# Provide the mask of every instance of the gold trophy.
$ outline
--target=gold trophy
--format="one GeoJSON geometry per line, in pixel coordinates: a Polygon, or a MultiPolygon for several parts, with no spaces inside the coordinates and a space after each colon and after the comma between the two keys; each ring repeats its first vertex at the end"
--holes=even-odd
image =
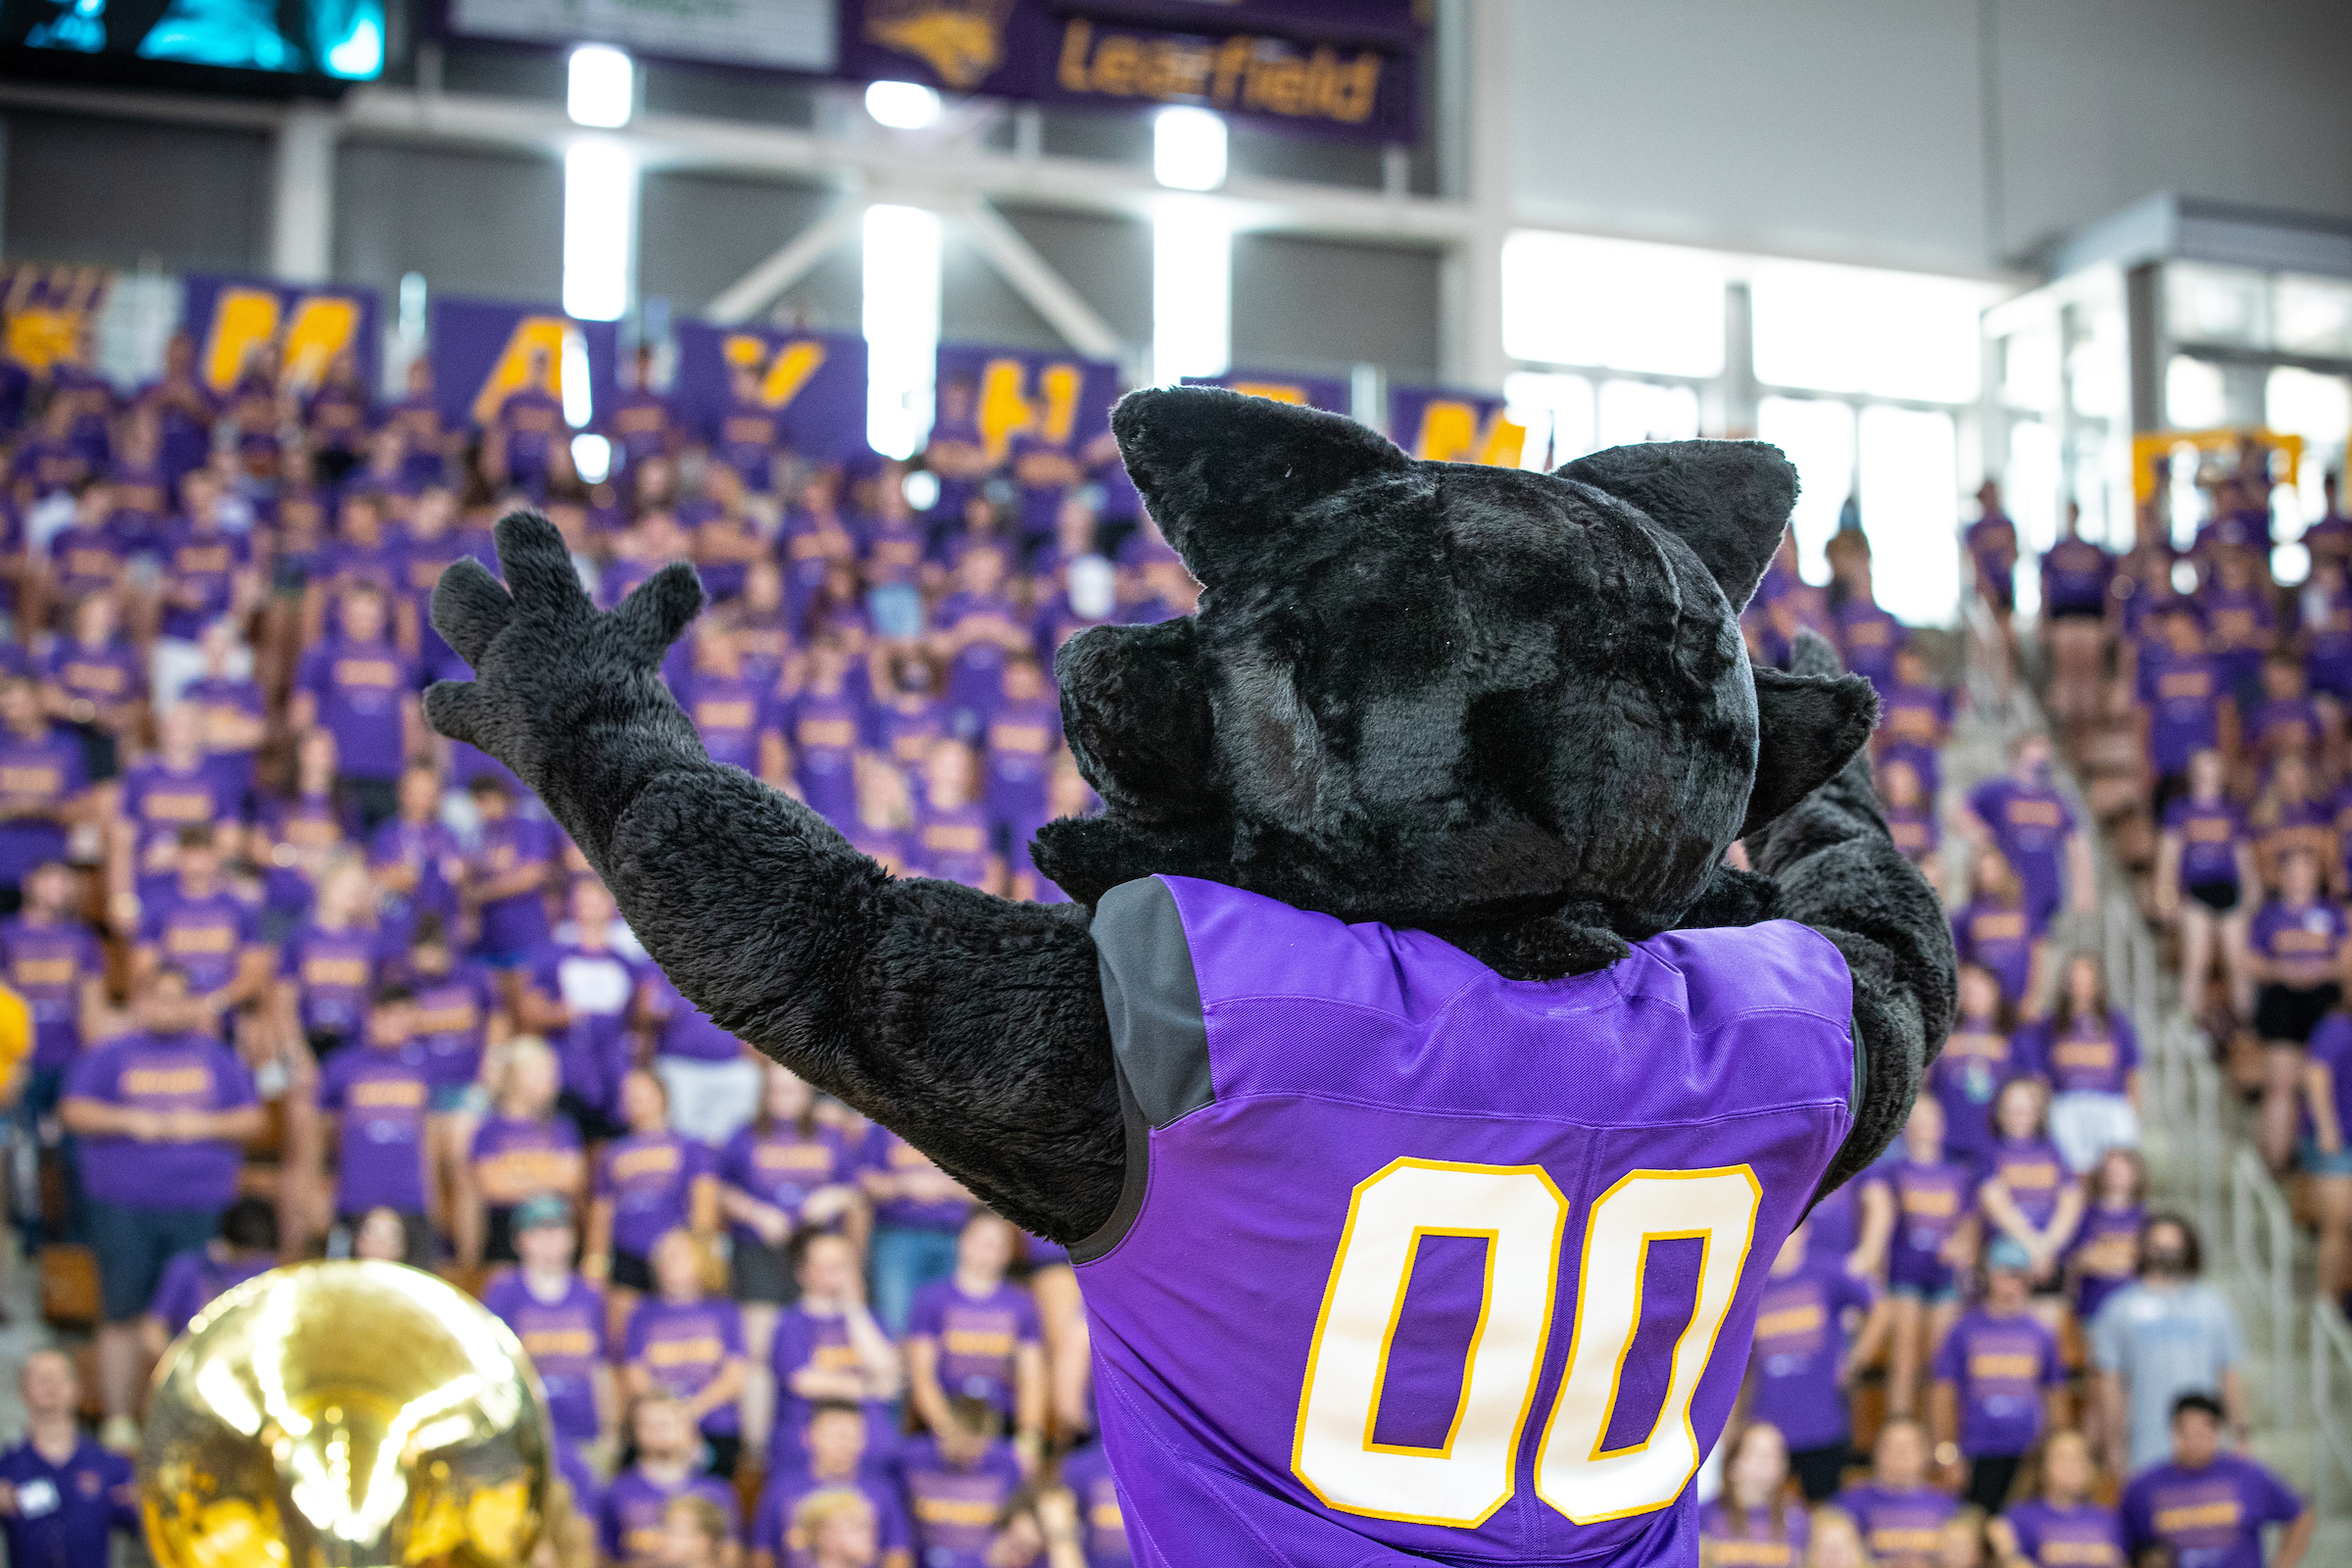
{"type": "Polygon", "coordinates": [[[240,1285],[208,1306],[165,1355],[152,1386],[139,1465],[145,1530],[158,1568],[375,1568],[425,1563],[510,1568],[529,1560],[541,1533],[553,1454],[544,1397],[523,1349],[508,1328],[473,1299],[432,1275],[385,1261],[323,1261],[279,1268],[240,1285]]]}

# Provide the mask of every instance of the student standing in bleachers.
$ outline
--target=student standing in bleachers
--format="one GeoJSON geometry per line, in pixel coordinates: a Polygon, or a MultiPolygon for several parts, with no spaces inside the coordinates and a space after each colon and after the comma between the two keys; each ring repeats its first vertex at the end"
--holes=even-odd
{"type": "Polygon", "coordinates": [[[545,1194],[517,1205],[510,1226],[520,1266],[495,1276],[482,1294],[483,1304],[513,1330],[529,1355],[546,1391],[550,1415],[558,1441],[574,1448],[593,1446],[614,1431],[616,1389],[609,1353],[608,1315],[603,1292],[575,1271],[574,1214],[564,1198],[545,1194]]]}
{"type": "Polygon", "coordinates": [[[2044,1440],[2038,1453],[2038,1476],[2027,1478],[2021,1490],[2024,1495],[1987,1524],[1987,1532],[2004,1566],[2014,1561],[2030,1568],[2128,1568],[2120,1514],[2094,1499],[2096,1474],[2090,1443],[2079,1431],[2054,1429],[2044,1440]]]}
{"type": "Polygon", "coordinates": [[[1811,1252],[1808,1222],[1800,1222],[1781,1248],[1759,1297],[1747,1378],[1748,1415],[1785,1439],[1784,1470],[1793,1470],[1808,1503],[1820,1503],[1836,1494],[1851,1451],[1850,1382],[1854,1366],[1850,1352],[1879,1304],[1876,1289],[1844,1268],[1842,1257],[1811,1252]]]}
{"type": "Polygon", "coordinates": [[[731,1479],[741,1450],[741,1399],[746,1374],[740,1311],[731,1299],[707,1294],[702,1284],[702,1251],[689,1232],[673,1229],[654,1244],[650,1260],[654,1291],[639,1300],[627,1321],[621,1354],[623,1388],[633,1399],[655,1393],[677,1401],[682,1413],[697,1424],[707,1446],[710,1472],[731,1479]]]}
{"type": "Polygon", "coordinates": [[[671,1499],[682,1495],[705,1496],[724,1511],[732,1534],[740,1534],[740,1512],[733,1488],[722,1479],[705,1472],[699,1461],[702,1445],[693,1417],[681,1401],[662,1395],[644,1395],[632,1401],[629,1423],[636,1460],[606,1488],[599,1506],[599,1535],[604,1562],[611,1568],[653,1568],[660,1562],[664,1541],[664,1514],[671,1499]]]}
{"type": "Polygon", "coordinates": [[[2275,1172],[2285,1169],[2291,1155],[2306,1042],[2315,1028],[2341,1001],[2345,957],[2352,952],[2352,928],[2340,906],[2323,900],[2317,858],[2299,847],[2280,857],[2278,895],[2255,914],[2248,931],[2250,966],[2258,987],[2254,1023],[2265,1050],[2265,1084],[2260,1124],[2260,1149],[2275,1172]]]}
{"type": "Polygon", "coordinates": [[[591,1140],[615,1136],[622,1130],[617,1103],[620,1082],[632,1054],[631,1014],[645,986],[643,966],[614,946],[616,918],[610,891],[592,875],[574,879],[569,892],[570,936],[539,948],[520,974],[514,1003],[520,1024],[554,1042],[564,1085],[559,1104],[591,1140]]]}
{"type": "Polygon", "coordinates": [[[2029,1311],[2033,1257],[2011,1237],[1999,1236],[1984,1251],[1984,1299],[1955,1322],[1935,1358],[1932,1429],[1939,1450],[1953,1442],[1969,1464],[1966,1499],[1984,1512],[1998,1512],[2008,1497],[2019,1467],[2045,1430],[2063,1426],[2067,1418],[2066,1371],[2055,1335],[2029,1311]]]}
{"type": "Polygon", "coordinates": [[[1924,1368],[1960,1310],[1957,1271],[1973,1259],[1979,1228],[1975,1199],[1978,1176],[1969,1165],[1946,1157],[1944,1143],[1945,1114],[1936,1097],[1921,1096],[1906,1122],[1899,1158],[1882,1164],[1897,1214],[1887,1261],[1891,1311],[1887,1392],[1889,1414],[1910,1415],[1919,1409],[1918,1391],[1924,1368]]]}
{"type": "Polygon", "coordinates": [[[1757,1419],[1738,1429],[1725,1447],[1723,1493],[1699,1514],[1700,1560],[1704,1563],[1740,1564],[1743,1568],[1804,1568],[1811,1532],[1809,1511],[1788,1495],[1791,1463],[1782,1433],[1768,1420],[1757,1419]]]}
{"type": "MultiPolygon", "coordinates": [[[[2068,1264],[2074,1287],[2073,1315],[2086,1330],[2109,1297],[2129,1283],[2137,1271],[2139,1234],[2145,1218],[2146,1165],[2136,1149],[2111,1148],[2102,1152],[2086,1176],[2088,1198],[2068,1264]]],[[[2084,1424],[2095,1429],[2095,1406],[2084,1424]]]]}
{"type": "Polygon", "coordinates": [[[1890,1417],[1881,1428],[1874,1446],[1872,1474],[1865,1483],[1845,1488],[1836,1498],[1837,1507],[1854,1518],[1876,1568],[1937,1568],[1936,1560],[1941,1527],[1959,1508],[1952,1495],[1929,1482],[1930,1444],[1923,1424],[1911,1417],[1890,1417]]]}
{"type": "Polygon", "coordinates": [[[2242,810],[2225,795],[2226,764],[2221,752],[2206,746],[2187,759],[2186,788],[2164,806],[2153,895],[2158,914],[2175,925],[2180,945],[2180,977],[2182,1000],[2193,1015],[2204,1015],[2204,1000],[2218,956],[2223,970],[2230,1011],[2242,1019],[2252,1017],[2255,994],[2244,934],[2261,884],[2254,861],[2251,839],[2242,810]]]}
{"type": "Polygon", "coordinates": [[[28,1354],[19,1372],[18,1387],[27,1421],[22,1442],[0,1453],[0,1533],[5,1535],[10,1564],[27,1568],[110,1568],[117,1534],[136,1536],[141,1528],[136,1479],[130,1457],[107,1449],[83,1435],[78,1422],[80,1388],[72,1358],[60,1348],[39,1348],[28,1354]]]}
{"type": "Polygon", "coordinates": [[[343,591],[337,603],[336,625],[339,634],[306,651],[297,668],[287,721],[296,732],[321,726],[336,737],[337,778],[358,802],[361,831],[366,834],[396,813],[398,778],[408,759],[421,754],[426,747],[416,661],[391,640],[386,592],[372,580],[361,579],[343,591]]]}
{"type": "Polygon", "coordinates": [[[2122,1475],[2161,1462],[2169,1449],[2173,1402],[2185,1394],[2216,1394],[2234,1442],[2242,1447],[2247,1431],[2243,1335],[2232,1308],[2219,1290],[2201,1280],[2201,1248],[2189,1221],[2171,1213],[2154,1213],[2142,1224],[2137,1281],[2109,1297],[2089,1330],[2110,1474],[2122,1475]]]}
{"type": "Polygon", "coordinates": [[[2000,851],[1987,847],[1975,851],[1970,863],[1971,900],[1951,917],[1955,953],[1963,964],[1989,972],[1997,981],[2002,1011],[2030,1021],[2037,1017],[2046,1000],[2047,936],[2034,922],[2023,885],[2000,851]]]}
{"type": "MultiPolygon", "coordinates": [[[[377,981],[398,952],[396,941],[377,922],[375,890],[363,863],[354,856],[340,854],[322,875],[312,913],[285,941],[279,960],[278,1010],[284,1025],[300,1034],[318,1060],[326,1061],[361,1036],[377,981]]],[[[420,1075],[422,1052],[415,1052],[420,1075]]]]}
{"type": "Polygon", "coordinates": [[[957,1239],[955,1272],[918,1290],[910,1306],[905,1343],[909,1401],[919,1419],[935,1432],[947,1418],[949,1400],[959,1396],[992,1403],[1013,1432],[1025,1474],[1033,1473],[1042,1458],[1046,1397],[1042,1334],[1036,1307],[1026,1293],[1005,1282],[1019,1233],[992,1211],[980,1208],[965,1221],[957,1239]]]}
{"type": "Polygon", "coordinates": [[[317,1093],[319,1111],[330,1120],[322,1132],[335,1148],[333,1211],[346,1239],[372,1208],[389,1208],[399,1215],[415,1248],[408,1261],[424,1268],[434,1260],[433,1226],[437,1207],[428,1175],[425,1129],[431,1084],[423,1050],[416,1041],[414,996],[406,986],[392,985],[373,992],[356,1042],[334,1052],[321,1068],[317,1093]]]}
{"type": "Polygon", "coordinates": [[[2197,608],[2186,599],[2174,599],[2154,616],[2153,634],[2136,655],[2136,710],[2145,752],[2157,782],[2153,804],[2161,818],[2172,801],[2186,790],[2191,760],[2199,751],[2221,751],[2226,762],[2236,754],[2237,710],[2224,674],[2207,647],[2197,608]]]}
{"type": "Polygon", "coordinates": [[[650,1257],[655,1245],[671,1232],[683,1230],[698,1238],[715,1238],[719,1208],[714,1154],[707,1146],[670,1129],[667,1092],[654,1072],[636,1067],[620,1080],[617,1107],[625,1132],[598,1152],[588,1221],[584,1270],[609,1283],[616,1335],[643,1297],[655,1289],[650,1257]]]}
{"type": "Polygon", "coordinates": [[[914,1296],[923,1287],[955,1271],[957,1237],[975,1202],[969,1194],[926,1156],[877,1123],[868,1132],[861,1154],[859,1182],[872,1203],[875,1227],[871,1262],[876,1316],[893,1336],[904,1334],[914,1296]]]}
{"type": "Polygon", "coordinates": [[[69,829],[88,815],[89,771],[83,750],[71,733],[52,725],[42,708],[38,683],[27,674],[0,674],[0,782],[11,809],[6,820],[0,822],[0,913],[13,912],[22,903],[21,886],[24,876],[39,863],[66,858],[69,829]]]}
{"type": "Polygon", "coordinates": [[[1002,1439],[1002,1416],[996,1405],[981,1399],[955,1397],[936,1431],[908,1440],[897,1463],[911,1519],[918,1559],[927,1568],[986,1568],[998,1517],[1022,1485],[1023,1473],[1011,1446],[1002,1439]]]}
{"type": "Polygon", "coordinates": [[[559,1082],[554,1054],[538,1038],[525,1036],[508,1042],[503,1072],[490,1112],[475,1131],[454,1223],[461,1266],[515,1260],[511,1225],[516,1206],[535,1197],[556,1196],[577,1203],[585,1195],[587,1166],[579,1132],[572,1121],[555,1113],[559,1082]]]}
{"type": "Polygon", "coordinates": [[[98,1261],[104,1318],[99,1334],[101,1391],[112,1446],[127,1444],[140,1366],[139,1321],[172,1255],[209,1241],[235,1195],[242,1144],[260,1133],[263,1120],[251,1076],[236,1055],[218,1042],[203,997],[192,994],[186,972],[168,964],[147,976],[138,1011],[140,1030],[89,1051],[75,1062],[67,1083],[60,1114],[79,1140],[88,1227],[98,1261]]]}
{"type": "Polygon", "coordinates": [[[2050,1135],[2075,1174],[2086,1173],[2104,1150],[2138,1147],[2140,1059],[2135,1031],[2127,1015],[2111,1004],[2102,960],[2097,954],[2082,949],[2067,956],[2052,1011],[2035,1052],[2053,1090],[2049,1113],[2050,1135]]]}
{"type": "Polygon", "coordinates": [[[1943,1052],[1931,1067],[1926,1087],[1944,1111],[1941,1144],[1950,1158],[1983,1169],[1997,1138],[1992,1123],[1992,1103],[2002,1085],[2039,1070],[2033,1054],[2036,1036],[2014,1028],[2010,1008],[1994,971],[1977,962],[1963,961],[1958,972],[1958,1015],[1943,1052]]]}
{"type": "Polygon", "coordinates": [[[774,1455],[750,1532],[751,1568],[808,1568],[814,1560],[808,1530],[796,1522],[802,1504],[812,1495],[827,1491],[848,1492],[863,1498],[873,1511],[878,1561],[886,1568],[913,1568],[912,1535],[890,1468],[874,1461],[867,1451],[867,1418],[857,1404],[828,1400],[812,1407],[805,1429],[805,1452],[774,1455]]]}
{"type": "Polygon", "coordinates": [[[2079,830],[2071,808],[2053,785],[2054,755],[2048,735],[2030,730],[2011,742],[2010,773],[1984,780],[1972,790],[1962,813],[1963,826],[1980,844],[1997,847],[2020,881],[2034,935],[2040,938],[2061,910],[2086,915],[2094,907],[2095,878],[2089,845],[2079,830]]]}
{"type": "Polygon", "coordinates": [[[2132,1477],[2120,1504],[2126,1542],[2136,1562],[2146,1562],[2151,1548],[2162,1548],[2170,1561],[2184,1568],[2264,1568],[2263,1530],[2273,1523],[2286,1527],[2268,1568],[2298,1568],[2317,1527],[2317,1514],[2277,1475],[2248,1456],[2220,1448],[2224,1408],[2208,1395],[2191,1393],[2177,1399],[2172,1407],[2170,1458],[2132,1477]]]}
{"type": "Polygon", "coordinates": [[[2303,1112],[2297,1161],[2310,1180],[2318,1227],[2316,1277],[2318,1293],[2341,1303],[2352,1298],[2352,1016],[2332,1011],[2313,1034],[2302,1072],[2303,1112]]]}
{"type": "Polygon", "coordinates": [[[1987,1243],[1995,1233],[2015,1241],[2027,1253],[2034,1312],[2053,1333],[2063,1320],[2065,1293],[2063,1262],[2079,1228],[2085,1201],[2081,1186],[2046,1134],[2046,1088],[2038,1078],[2019,1078],[2004,1084],[1993,1103],[1995,1142],[1984,1166],[1977,1200],[1987,1223],[1987,1243]]]}
{"type": "Polygon", "coordinates": [[[866,1307],[857,1249],[845,1236],[811,1229],[795,1238],[790,1253],[800,1298],[778,1316],[768,1357],[776,1397],[768,1452],[771,1466],[799,1450],[813,1407],[825,1401],[852,1401],[867,1413],[869,1455],[880,1461],[893,1451],[896,1429],[891,1406],[904,1385],[902,1363],[895,1346],[866,1307]]]}

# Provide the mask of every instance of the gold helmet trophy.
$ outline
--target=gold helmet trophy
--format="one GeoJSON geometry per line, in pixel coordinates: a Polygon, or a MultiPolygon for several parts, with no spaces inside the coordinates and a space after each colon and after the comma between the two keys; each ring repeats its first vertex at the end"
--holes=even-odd
{"type": "Polygon", "coordinates": [[[238,1286],[202,1311],[158,1366],[144,1430],[139,1479],[146,1534],[158,1568],[372,1568],[430,1563],[462,1568],[515,1568],[529,1559],[540,1536],[552,1454],[545,1401],[521,1346],[505,1325],[471,1298],[432,1275],[384,1261],[328,1261],[280,1268],[238,1286]]]}

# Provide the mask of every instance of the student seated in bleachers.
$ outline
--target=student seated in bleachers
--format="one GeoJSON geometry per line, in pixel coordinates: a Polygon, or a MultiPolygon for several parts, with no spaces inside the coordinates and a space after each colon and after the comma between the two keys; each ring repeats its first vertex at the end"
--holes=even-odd
{"type": "Polygon", "coordinates": [[[771,1468],[788,1460],[806,1443],[806,1427],[817,1405],[828,1402],[852,1402],[865,1413],[868,1430],[866,1451],[876,1461],[890,1457],[896,1446],[892,1406],[904,1384],[900,1354],[866,1306],[858,1252],[847,1237],[809,1229],[796,1238],[790,1251],[800,1298],[779,1315],[771,1340],[769,1364],[776,1393],[771,1436],[767,1447],[771,1468]]]}
{"type": "Polygon", "coordinates": [[[205,1306],[232,1288],[278,1265],[279,1232],[275,1210],[266,1198],[239,1198],[221,1213],[219,1234],[202,1246],[176,1254],[163,1268],[142,1330],[148,1356],[156,1359],[205,1306]]]}

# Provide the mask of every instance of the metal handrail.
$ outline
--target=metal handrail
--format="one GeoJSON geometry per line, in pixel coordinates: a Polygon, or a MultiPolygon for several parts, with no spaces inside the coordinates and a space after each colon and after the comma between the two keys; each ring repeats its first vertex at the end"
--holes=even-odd
{"type": "Polygon", "coordinates": [[[2274,1389],[2273,1418],[2282,1424],[2291,1421],[2296,1400],[2294,1366],[2297,1317],[2293,1294],[2293,1225],[2288,1202],[2253,1149],[2239,1146],[2230,1161],[2232,1243],[2242,1277],[2262,1283],[2270,1345],[2274,1389]]]}
{"type": "Polygon", "coordinates": [[[2352,1330],[2336,1306],[2324,1296],[2314,1303],[2310,1314],[2313,1406],[2319,1441],[2314,1458],[2314,1506],[2323,1518],[2330,1513],[2334,1484],[2339,1477],[2352,1481],[2352,1424],[2337,1406],[2332,1393],[2338,1369],[2344,1374],[2348,1390],[2352,1390],[2352,1330]]]}

